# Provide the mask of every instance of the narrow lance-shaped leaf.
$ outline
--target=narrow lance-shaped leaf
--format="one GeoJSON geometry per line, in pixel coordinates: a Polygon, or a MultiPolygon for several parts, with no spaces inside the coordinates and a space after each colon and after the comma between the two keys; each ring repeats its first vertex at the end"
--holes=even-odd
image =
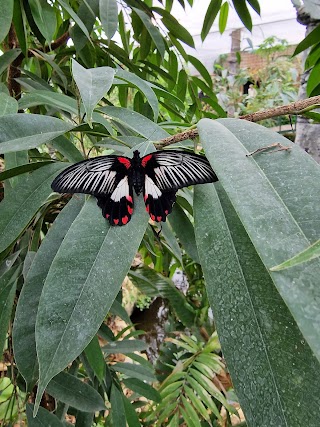
{"type": "Polygon", "coordinates": [[[46,40],[50,47],[51,42],[53,39],[56,28],[57,23],[56,16],[53,6],[49,4],[46,0],[29,0],[29,3],[33,18],[39,30],[46,40]]]}
{"type": "Polygon", "coordinates": [[[142,79],[134,74],[127,71],[118,69],[115,75],[120,79],[122,79],[132,84],[139,89],[140,92],[145,96],[153,111],[154,115],[154,121],[157,121],[158,116],[159,112],[158,107],[158,102],[157,98],[155,94],[147,82],[142,79]]]}
{"type": "Polygon", "coordinates": [[[114,69],[110,67],[100,67],[92,69],[86,69],[74,60],[72,62],[72,70],[73,76],[77,85],[78,86],[87,116],[87,121],[91,124],[93,110],[97,104],[106,94],[112,86],[115,73],[114,69]]]}
{"type": "Polygon", "coordinates": [[[32,114],[14,114],[0,117],[0,153],[4,153],[25,150],[37,147],[42,144],[47,142],[54,138],[67,132],[73,128],[74,126],[59,119],[47,116],[32,114]]]}
{"type": "Polygon", "coordinates": [[[203,25],[201,32],[201,40],[204,41],[210,30],[219,11],[221,6],[222,0],[211,0],[207,10],[206,13],[204,20],[203,25]]]}
{"type": "Polygon", "coordinates": [[[35,171],[26,179],[21,181],[16,185],[15,190],[8,194],[1,203],[0,208],[0,253],[12,244],[20,235],[28,225],[37,211],[45,202],[51,191],[51,183],[58,171],[65,167],[64,163],[59,162],[47,165],[35,171]]]}
{"type": "Polygon", "coordinates": [[[271,268],[270,270],[273,271],[278,271],[295,266],[296,265],[309,261],[320,256],[320,240],[318,240],[318,241],[290,259],[277,266],[271,268]]]}
{"type": "MultiPolygon", "coordinates": [[[[111,227],[106,220],[102,217],[101,212],[92,198],[88,200],[69,230],[49,270],[40,299],[36,325],[36,340],[40,371],[40,376],[36,404],[36,411],[44,390],[51,378],[61,371],[82,352],[95,335],[112,304],[129,269],[133,258],[139,246],[147,225],[147,216],[142,198],[138,197],[135,202],[135,211],[129,224],[122,227],[111,227]]],[[[141,154],[146,154],[147,145],[140,148],[141,154]]]]}
{"type": "MultiPolygon", "coordinates": [[[[320,204],[320,166],[302,150],[283,137],[256,124],[234,119],[221,119],[214,121],[204,119],[199,122],[200,136],[208,158],[218,176],[259,254],[264,264],[268,269],[290,258],[319,238],[320,204]],[[267,155],[260,154],[253,157],[246,157],[246,153],[270,144],[275,140],[290,148],[289,152],[282,151],[267,155]]],[[[320,323],[316,320],[320,318],[319,287],[315,286],[320,275],[320,263],[318,258],[311,263],[305,263],[284,271],[271,273],[274,283],[293,314],[301,331],[318,358],[320,359],[320,323]]]]}
{"type": "Polygon", "coordinates": [[[118,8],[116,0],[100,0],[99,5],[100,19],[105,33],[108,39],[111,39],[117,31],[118,21],[118,8]]]}
{"type": "Polygon", "coordinates": [[[51,380],[46,389],[49,394],[59,400],[75,408],[84,412],[93,412],[105,409],[105,404],[99,393],[91,386],[85,383],[78,378],[66,372],[61,372],[51,380]]]}
{"type": "Polygon", "coordinates": [[[0,19],[0,42],[2,42],[4,38],[5,38],[9,31],[12,20],[13,12],[13,7],[14,1],[12,0],[0,0],[0,8],[1,12],[0,19]]]}
{"type": "Polygon", "coordinates": [[[158,50],[162,58],[163,59],[164,59],[165,49],[165,44],[162,36],[158,29],[152,23],[148,15],[140,9],[134,7],[132,8],[139,17],[143,23],[150,36],[158,50]]]}
{"type": "Polygon", "coordinates": [[[40,296],[43,288],[44,282],[52,262],[61,245],[64,238],[84,204],[84,196],[77,195],[70,201],[58,216],[49,230],[38,251],[29,271],[24,285],[20,294],[16,311],[13,332],[13,341],[15,360],[18,366],[20,372],[26,381],[28,390],[31,390],[38,378],[38,365],[35,338],[35,326],[40,296]]]}
{"type": "Polygon", "coordinates": [[[11,97],[4,93],[1,93],[0,98],[0,116],[4,116],[10,114],[16,114],[18,111],[18,102],[14,99],[16,98],[11,97]]]}
{"type": "Polygon", "coordinates": [[[237,215],[221,186],[217,185],[219,198],[212,184],[195,187],[194,211],[195,215],[195,229],[199,254],[206,282],[208,297],[214,316],[222,348],[241,406],[250,425],[261,425],[279,427],[313,422],[317,405],[315,401],[319,399],[316,375],[320,366],[302,336],[290,312],[277,291],[268,272],[263,265],[237,215]],[[306,403],[302,411],[298,405],[303,396],[306,403]]]}

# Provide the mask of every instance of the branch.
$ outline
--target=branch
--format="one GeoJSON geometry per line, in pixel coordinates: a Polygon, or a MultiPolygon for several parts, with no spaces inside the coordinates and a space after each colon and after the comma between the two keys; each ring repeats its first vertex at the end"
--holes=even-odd
{"type": "MultiPolygon", "coordinates": [[[[289,114],[293,114],[294,115],[302,113],[318,107],[320,103],[320,96],[317,96],[302,100],[283,106],[277,107],[254,113],[241,116],[238,118],[245,120],[253,122],[257,122],[266,119],[289,114]]],[[[164,139],[160,140],[158,144],[155,144],[157,148],[162,148],[177,142],[183,141],[189,139],[195,139],[198,135],[198,129],[190,129],[181,133],[173,135],[164,139]]]]}

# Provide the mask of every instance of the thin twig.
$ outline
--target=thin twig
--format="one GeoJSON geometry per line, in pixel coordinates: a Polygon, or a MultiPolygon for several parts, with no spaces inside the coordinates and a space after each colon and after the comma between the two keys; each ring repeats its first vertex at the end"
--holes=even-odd
{"type": "MultiPolygon", "coordinates": [[[[254,113],[241,116],[238,118],[245,120],[253,122],[257,122],[266,119],[279,116],[291,114],[300,114],[304,112],[318,107],[320,103],[320,96],[317,96],[302,100],[283,106],[277,107],[254,113]]],[[[174,143],[186,140],[187,139],[192,139],[196,138],[199,134],[197,129],[193,128],[186,131],[171,136],[161,140],[156,144],[156,148],[163,148],[174,143]]]]}

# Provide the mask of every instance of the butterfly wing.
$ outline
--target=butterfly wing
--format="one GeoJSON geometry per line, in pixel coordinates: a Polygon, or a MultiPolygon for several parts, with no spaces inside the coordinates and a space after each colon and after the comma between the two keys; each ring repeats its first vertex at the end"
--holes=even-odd
{"type": "Polygon", "coordinates": [[[133,210],[133,196],[131,180],[131,160],[126,157],[114,156],[102,156],[79,162],[67,168],[56,177],[51,186],[54,191],[61,193],[82,193],[94,195],[97,199],[97,204],[102,210],[103,216],[108,219],[111,225],[123,225],[130,221],[133,210]]]}
{"type": "Polygon", "coordinates": [[[151,218],[158,222],[166,220],[166,216],[172,211],[172,206],[176,199],[176,193],[178,189],[191,185],[213,182],[218,180],[208,161],[205,157],[196,154],[175,150],[161,151],[147,155],[142,158],[141,163],[145,173],[145,179],[144,198],[147,210],[151,218]]]}

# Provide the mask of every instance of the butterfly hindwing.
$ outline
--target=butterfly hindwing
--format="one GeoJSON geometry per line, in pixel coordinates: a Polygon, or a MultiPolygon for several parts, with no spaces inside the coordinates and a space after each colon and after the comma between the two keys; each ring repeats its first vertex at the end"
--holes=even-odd
{"type": "Polygon", "coordinates": [[[111,225],[117,225],[121,226],[126,224],[130,221],[133,211],[133,188],[129,181],[128,176],[125,176],[118,184],[112,194],[107,197],[99,196],[97,197],[98,201],[98,206],[102,209],[102,213],[105,218],[109,221],[111,225]]]}
{"type": "Polygon", "coordinates": [[[159,222],[163,221],[165,223],[167,215],[171,213],[173,205],[176,199],[176,191],[161,191],[152,179],[147,175],[145,175],[144,198],[146,209],[150,217],[154,221],[159,222]]]}

